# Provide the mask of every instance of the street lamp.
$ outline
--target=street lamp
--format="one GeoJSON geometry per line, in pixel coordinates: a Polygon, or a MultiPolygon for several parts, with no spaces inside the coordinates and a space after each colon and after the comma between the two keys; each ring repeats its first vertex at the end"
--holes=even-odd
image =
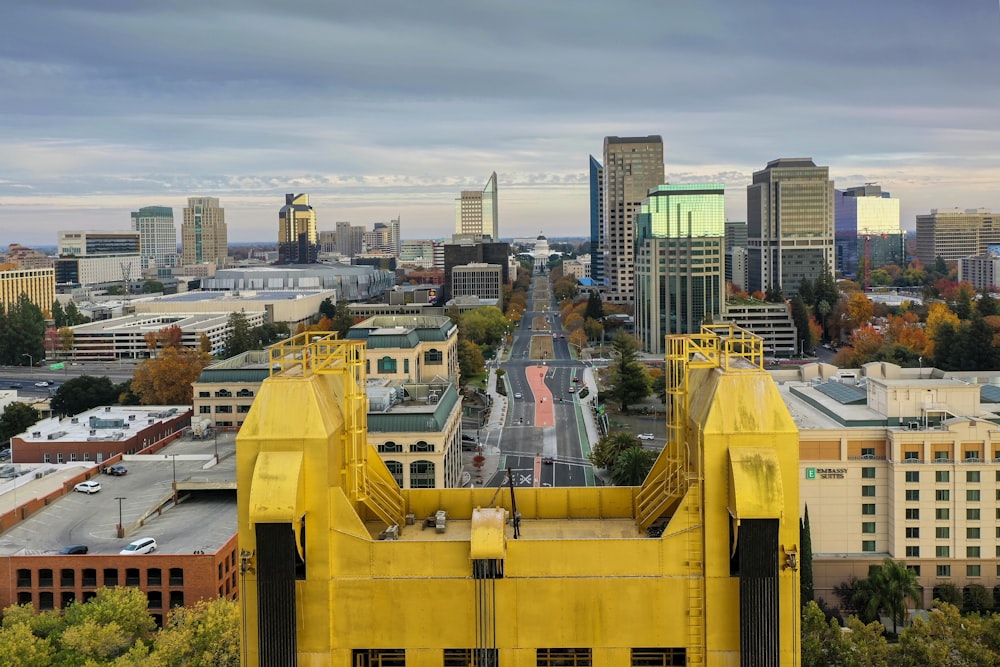
{"type": "Polygon", "coordinates": [[[124,535],[123,519],[122,508],[122,504],[126,497],[115,497],[119,504],[119,520],[117,530],[117,537],[122,538],[124,535]]]}
{"type": "Polygon", "coordinates": [[[29,367],[33,368],[34,364],[33,363],[33,359],[32,355],[25,353],[24,353],[20,356],[24,357],[28,357],[29,359],[29,367]]]}

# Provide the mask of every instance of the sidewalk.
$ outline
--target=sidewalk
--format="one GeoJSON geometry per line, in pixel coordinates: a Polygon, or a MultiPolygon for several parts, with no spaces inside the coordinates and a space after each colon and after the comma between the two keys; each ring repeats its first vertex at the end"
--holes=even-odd
{"type": "Polygon", "coordinates": [[[490,399],[490,405],[487,419],[485,424],[480,430],[480,442],[482,450],[482,454],[485,458],[484,465],[479,470],[472,464],[477,452],[463,452],[463,472],[469,475],[469,486],[477,486],[487,481],[498,470],[501,457],[500,452],[500,439],[508,408],[508,400],[506,396],[496,391],[497,382],[504,382],[503,378],[498,378],[494,367],[489,367],[488,372],[486,392],[490,399]]]}

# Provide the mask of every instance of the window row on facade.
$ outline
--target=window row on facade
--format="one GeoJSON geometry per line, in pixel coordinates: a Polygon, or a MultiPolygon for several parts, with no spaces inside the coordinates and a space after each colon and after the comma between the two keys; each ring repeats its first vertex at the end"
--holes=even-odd
{"type": "MultiPolygon", "coordinates": [[[[78,574],[82,587],[114,587],[122,585],[127,586],[162,586],[164,581],[163,570],[159,568],[146,568],[145,573],[145,582],[141,581],[142,570],[138,568],[126,568],[123,578],[118,568],[102,568],[101,573],[101,582],[98,582],[98,568],[60,568],[59,573],[59,587],[75,587],[78,574]]],[[[55,587],[55,570],[50,568],[41,568],[34,570],[27,568],[18,568],[16,575],[17,588],[30,588],[36,586],[40,588],[55,587]]],[[[169,568],[166,581],[168,586],[184,586],[184,568],[169,568]]],[[[223,568],[220,563],[220,577],[223,568]]]]}
{"type": "MultiPolygon", "coordinates": [[[[589,667],[593,665],[592,648],[539,648],[535,650],[536,667],[589,667]]],[[[630,664],[634,667],[676,667],[687,665],[687,652],[685,648],[632,648],[630,664]]],[[[442,667],[495,667],[501,663],[498,649],[443,649],[442,667]]],[[[352,654],[354,667],[406,667],[406,649],[353,649],[352,654]]]]}

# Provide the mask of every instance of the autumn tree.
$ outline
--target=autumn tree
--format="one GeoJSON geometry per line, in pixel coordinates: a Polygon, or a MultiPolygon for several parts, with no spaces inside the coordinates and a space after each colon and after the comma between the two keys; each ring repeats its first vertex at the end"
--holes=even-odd
{"type": "Polygon", "coordinates": [[[155,635],[153,655],[162,658],[165,667],[238,667],[240,663],[240,640],[239,609],[236,602],[222,598],[203,600],[190,607],[181,607],[171,611],[167,625],[155,635]]]}
{"type": "Polygon", "coordinates": [[[944,303],[936,302],[929,305],[925,325],[925,332],[928,342],[927,351],[929,355],[934,355],[938,328],[945,323],[949,324],[953,329],[957,329],[959,322],[959,318],[953,313],[948,308],[944,303]]]}
{"type": "Polygon", "coordinates": [[[865,324],[870,322],[874,313],[874,307],[872,303],[863,292],[854,292],[849,297],[846,304],[846,313],[848,325],[852,331],[865,324]]]}
{"type": "Polygon", "coordinates": [[[145,360],[138,365],[133,376],[131,388],[143,405],[187,405],[193,402],[193,390],[192,383],[197,380],[202,370],[211,360],[211,356],[198,350],[181,347],[171,347],[163,350],[158,357],[145,360]]]}
{"type": "Polygon", "coordinates": [[[483,371],[485,366],[485,360],[479,346],[467,339],[460,339],[458,342],[457,354],[460,372],[461,380],[464,384],[483,371]]]}

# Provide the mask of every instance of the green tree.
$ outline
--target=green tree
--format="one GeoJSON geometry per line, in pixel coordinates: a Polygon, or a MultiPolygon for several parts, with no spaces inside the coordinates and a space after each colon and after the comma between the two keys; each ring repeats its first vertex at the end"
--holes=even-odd
{"type": "Polygon", "coordinates": [[[4,626],[0,631],[0,656],[3,656],[3,664],[12,667],[51,667],[55,651],[48,639],[36,636],[27,623],[19,623],[8,626],[6,622],[6,609],[4,626]]]}
{"type": "Polygon", "coordinates": [[[611,375],[614,386],[609,393],[613,399],[620,403],[622,411],[627,411],[629,406],[647,397],[650,392],[650,378],[644,366],[638,362],[638,342],[631,336],[624,332],[619,332],[612,341],[612,354],[614,361],[611,367],[611,375]]]}
{"type": "Polygon", "coordinates": [[[468,382],[470,379],[483,372],[485,365],[485,361],[481,348],[469,340],[463,339],[458,340],[457,354],[460,372],[461,382],[468,382]]]}
{"type": "Polygon", "coordinates": [[[775,303],[782,303],[786,301],[780,286],[771,285],[766,288],[764,299],[766,302],[775,303]]]}
{"type": "Polygon", "coordinates": [[[585,319],[591,319],[598,321],[604,316],[602,300],[596,291],[592,291],[589,295],[586,309],[584,315],[585,319]]]}
{"type": "Polygon", "coordinates": [[[920,592],[915,572],[902,562],[891,559],[885,559],[880,567],[876,569],[871,573],[869,578],[873,580],[877,598],[880,602],[880,608],[885,610],[893,622],[893,634],[897,633],[898,626],[905,622],[907,613],[906,601],[911,600],[918,604],[920,600],[920,592]]]}
{"type": "Polygon", "coordinates": [[[990,610],[993,606],[992,594],[982,584],[969,584],[965,586],[963,594],[963,612],[981,614],[990,610]]]}
{"type": "Polygon", "coordinates": [[[28,356],[36,363],[44,359],[45,318],[40,308],[32,302],[25,293],[21,293],[15,302],[4,313],[0,309],[0,364],[9,365],[29,365],[28,356]]]}
{"type": "Polygon", "coordinates": [[[328,296],[320,303],[319,310],[320,314],[332,320],[336,317],[336,306],[328,296]]]}
{"type": "Polygon", "coordinates": [[[509,325],[509,321],[505,318],[501,310],[494,306],[485,306],[469,310],[459,316],[457,323],[460,337],[464,338],[478,345],[494,345],[502,339],[509,325]]]}
{"type": "Polygon", "coordinates": [[[809,519],[808,504],[804,510],[804,516],[800,521],[800,581],[801,601],[803,605],[813,601],[814,597],[813,560],[811,542],[811,529],[809,519]]]}
{"type": "Polygon", "coordinates": [[[154,655],[160,658],[164,667],[240,667],[240,640],[239,609],[236,602],[222,598],[217,598],[209,601],[203,600],[190,607],[177,608],[171,612],[167,625],[154,638],[154,655]]]}
{"type": "Polygon", "coordinates": [[[255,342],[253,337],[245,314],[241,311],[235,311],[230,313],[227,324],[230,330],[225,342],[222,353],[223,358],[229,358],[234,357],[242,353],[255,348],[255,342]]]}
{"type": "Polygon", "coordinates": [[[107,376],[98,377],[86,375],[81,376],[68,380],[57,389],[51,401],[51,408],[56,415],[65,417],[75,415],[95,407],[117,403],[118,399],[118,394],[115,386],[107,376]]]}
{"type": "Polygon", "coordinates": [[[998,299],[993,298],[988,291],[985,291],[980,294],[976,305],[976,309],[979,314],[985,318],[986,317],[992,316],[1000,314],[1000,304],[998,304],[998,299]]]}
{"type": "Polygon", "coordinates": [[[812,340],[812,333],[809,324],[809,313],[805,302],[800,295],[796,295],[791,302],[791,315],[797,330],[797,336],[802,347],[800,352],[804,354],[808,350],[813,348],[817,341],[812,340]]]}
{"type": "Polygon", "coordinates": [[[80,313],[75,303],[70,300],[65,309],[65,326],[74,326],[89,322],[90,318],[80,313]]]}
{"type": "Polygon", "coordinates": [[[38,422],[41,416],[38,410],[28,404],[17,402],[12,402],[5,407],[0,418],[0,442],[4,442],[25,431],[31,426],[38,422]]]}
{"type": "Polygon", "coordinates": [[[620,486],[640,486],[643,482],[656,460],[657,452],[644,449],[640,446],[634,446],[624,451],[617,457],[611,470],[611,476],[614,484],[620,486]]]}
{"type": "Polygon", "coordinates": [[[65,312],[60,302],[56,298],[53,302],[51,309],[51,313],[55,328],[66,326],[66,317],[65,312]]]}
{"type": "Polygon", "coordinates": [[[955,584],[945,583],[934,587],[933,593],[934,599],[944,603],[960,607],[963,603],[963,597],[961,592],[955,584]]]}
{"type": "Polygon", "coordinates": [[[633,434],[623,431],[618,431],[602,437],[592,449],[589,459],[595,467],[604,469],[613,470],[615,463],[622,453],[636,447],[640,447],[641,443],[633,434]]]}
{"type": "Polygon", "coordinates": [[[117,401],[120,405],[141,405],[140,397],[133,393],[131,388],[132,380],[126,380],[126,381],[116,385],[114,389],[117,401]]]}
{"type": "Polygon", "coordinates": [[[143,293],[149,294],[156,293],[160,293],[164,292],[164,287],[163,283],[155,280],[146,280],[143,285],[142,289],[143,293]]]}
{"type": "Polygon", "coordinates": [[[346,338],[349,330],[355,323],[355,318],[351,313],[346,300],[339,300],[336,306],[335,316],[332,319],[331,327],[333,331],[337,332],[341,339],[346,338]]]}

